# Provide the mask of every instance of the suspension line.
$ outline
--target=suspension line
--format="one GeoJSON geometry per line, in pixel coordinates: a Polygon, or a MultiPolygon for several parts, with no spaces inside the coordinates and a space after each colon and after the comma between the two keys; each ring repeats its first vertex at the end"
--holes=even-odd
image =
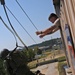
{"type": "Polygon", "coordinates": [[[6,10],[5,5],[3,5],[4,10],[8,21],[11,27],[15,34],[23,45],[24,45],[27,50],[28,50],[27,46],[25,44],[21,39],[15,30],[11,23],[6,10]]]}
{"type": "Polygon", "coordinates": [[[6,5],[5,5],[8,10],[16,20],[19,24],[29,36],[30,36],[33,41],[37,44],[36,42],[28,32],[25,28],[20,22],[14,15],[6,5]]]}

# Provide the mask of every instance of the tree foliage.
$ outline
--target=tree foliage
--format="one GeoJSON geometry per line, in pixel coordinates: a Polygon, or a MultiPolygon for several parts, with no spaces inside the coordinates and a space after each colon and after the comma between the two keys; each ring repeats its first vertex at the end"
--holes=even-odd
{"type": "Polygon", "coordinates": [[[0,57],[0,75],[8,75],[8,74],[3,65],[3,61],[0,57]]]}
{"type": "Polygon", "coordinates": [[[29,61],[32,61],[35,55],[35,51],[31,49],[25,50],[24,48],[23,52],[27,57],[28,62],[29,61]]]}

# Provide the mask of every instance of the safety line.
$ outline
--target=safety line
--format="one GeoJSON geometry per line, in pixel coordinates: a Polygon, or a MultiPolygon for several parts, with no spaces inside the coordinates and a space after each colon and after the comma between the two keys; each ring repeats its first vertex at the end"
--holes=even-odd
{"type": "MultiPolygon", "coordinates": [[[[17,0],[15,0],[16,2],[24,13],[32,24],[35,28],[38,32],[38,29],[34,23],[32,21],[28,15],[25,11],[17,0]]],[[[46,40],[44,39],[43,37],[44,41],[46,40]]]]}
{"type": "Polygon", "coordinates": [[[17,0],[16,1],[17,3],[24,13],[30,21],[32,24],[36,29],[37,31],[38,29],[37,28],[30,18],[22,7],[17,0]]]}
{"type": "Polygon", "coordinates": [[[37,44],[36,42],[28,32],[18,19],[16,17],[6,5],[5,5],[8,10],[16,20],[25,31],[31,38],[31,39],[37,44]]]}
{"type": "Polygon", "coordinates": [[[25,44],[21,39],[13,27],[10,21],[6,10],[5,5],[3,5],[4,10],[9,23],[11,27],[15,34],[23,45],[24,45],[27,50],[28,50],[28,48],[25,44]]]}
{"type": "Polygon", "coordinates": [[[8,26],[4,21],[0,15],[0,18],[3,23],[8,30],[13,34],[16,41],[17,44],[17,41],[16,37],[14,33],[8,26]]]}

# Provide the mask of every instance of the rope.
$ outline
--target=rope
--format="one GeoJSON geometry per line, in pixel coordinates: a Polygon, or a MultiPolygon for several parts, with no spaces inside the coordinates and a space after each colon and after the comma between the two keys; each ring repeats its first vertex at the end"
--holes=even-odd
{"type": "Polygon", "coordinates": [[[17,43],[17,41],[16,37],[14,33],[7,25],[3,20],[1,16],[0,17],[1,20],[5,26],[13,35],[16,41],[16,45],[17,43]]]}
{"type": "Polygon", "coordinates": [[[17,0],[15,0],[24,13],[30,21],[32,24],[36,29],[37,31],[38,29],[37,28],[30,18],[22,7],[17,0]]]}
{"type": "MultiPolygon", "coordinates": [[[[17,0],[15,0],[16,2],[24,13],[32,24],[35,28],[38,32],[38,29],[34,23],[33,22],[25,11],[17,0]]],[[[44,41],[46,40],[44,39],[43,37],[44,41]]]]}
{"type": "Polygon", "coordinates": [[[28,50],[27,46],[26,46],[17,33],[13,27],[10,21],[6,10],[5,5],[3,5],[4,10],[9,23],[16,36],[17,36],[20,41],[26,48],[28,50]]]}
{"type": "Polygon", "coordinates": [[[37,45],[37,43],[36,42],[28,32],[23,26],[20,22],[14,15],[6,5],[5,5],[8,10],[16,20],[20,25],[26,32],[37,45]]]}

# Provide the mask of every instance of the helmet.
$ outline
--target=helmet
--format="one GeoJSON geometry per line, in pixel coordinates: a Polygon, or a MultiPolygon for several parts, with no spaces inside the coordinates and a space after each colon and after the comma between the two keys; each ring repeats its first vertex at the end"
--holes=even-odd
{"type": "Polygon", "coordinates": [[[3,52],[2,50],[0,57],[1,55],[2,60],[3,58],[4,60],[10,51],[7,49],[3,49],[3,52]]]}

